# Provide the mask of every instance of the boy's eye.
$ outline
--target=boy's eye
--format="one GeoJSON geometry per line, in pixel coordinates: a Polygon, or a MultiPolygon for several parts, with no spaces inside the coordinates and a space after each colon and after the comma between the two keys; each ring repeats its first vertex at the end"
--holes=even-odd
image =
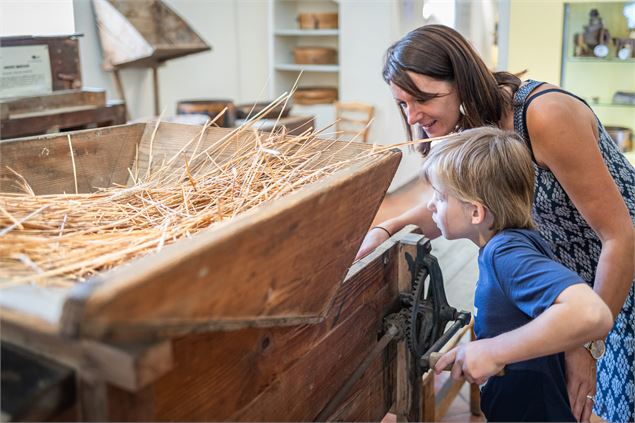
{"type": "Polygon", "coordinates": [[[403,109],[405,109],[407,106],[405,102],[398,102],[398,106],[403,109]]]}

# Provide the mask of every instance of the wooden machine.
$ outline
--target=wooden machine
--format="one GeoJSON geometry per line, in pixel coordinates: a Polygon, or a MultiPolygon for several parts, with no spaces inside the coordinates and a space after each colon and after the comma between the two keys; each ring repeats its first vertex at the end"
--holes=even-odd
{"type": "Polygon", "coordinates": [[[125,123],[125,105],[120,101],[107,101],[104,90],[88,89],[82,88],[82,84],[79,58],[78,35],[69,36],[39,37],[21,36],[0,38],[0,51],[4,66],[2,78],[3,97],[0,101],[0,138],[4,139],[42,134],[67,130],[81,129],[116,125],[125,123]],[[7,92],[16,94],[6,97],[7,92]]]}
{"type": "MultiPolygon", "coordinates": [[[[0,269],[0,304],[2,331],[2,408],[6,420],[189,421],[307,421],[314,420],[379,421],[391,409],[402,421],[434,420],[434,391],[429,388],[428,358],[452,337],[456,338],[469,320],[469,313],[458,312],[446,304],[441,275],[427,240],[408,228],[393,236],[369,256],[351,266],[355,253],[379,206],[400,160],[399,150],[389,150],[359,162],[262,207],[254,208],[227,222],[165,247],[161,252],[141,258],[68,288],[32,285],[3,286],[0,269]],[[443,333],[446,323],[456,320],[450,332],[443,333]]],[[[182,147],[176,140],[197,135],[201,127],[162,123],[157,127],[153,124],[134,124],[72,133],[78,192],[86,192],[115,183],[126,185],[134,156],[147,165],[148,147],[156,154],[173,153],[182,147]]],[[[14,191],[7,165],[26,178],[36,194],[73,192],[74,186],[67,135],[50,135],[0,142],[0,192],[14,191]]],[[[326,153],[343,156],[372,149],[364,144],[323,141],[326,153]]],[[[228,134],[230,129],[211,128],[201,142],[203,147],[228,134]]]]}

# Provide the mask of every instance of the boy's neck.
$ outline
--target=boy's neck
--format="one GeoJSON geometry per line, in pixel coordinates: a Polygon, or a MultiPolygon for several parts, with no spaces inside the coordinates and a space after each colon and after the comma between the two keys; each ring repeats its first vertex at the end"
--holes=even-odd
{"type": "Polygon", "coordinates": [[[490,229],[492,222],[487,221],[480,224],[474,225],[475,230],[470,239],[473,242],[480,248],[484,247],[489,240],[495,235],[494,231],[490,229]]]}

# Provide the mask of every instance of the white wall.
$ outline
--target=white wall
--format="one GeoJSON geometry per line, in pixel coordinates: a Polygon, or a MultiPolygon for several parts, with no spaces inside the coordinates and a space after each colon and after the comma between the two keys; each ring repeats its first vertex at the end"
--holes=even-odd
{"type": "Polygon", "coordinates": [[[68,35],[74,33],[73,15],[73,0],[0,0],[0,36],[29,35],[41,36],[60,35],[68,35]]]}
{"type": "MultiPolygon", "coordinates": [[[[213,50],[168,61],[159,70],[159,81],[160,107],[168,115],[175,114],[177,101],[185,99],[202,98],[230,99],[237,103],[257,100],[268,79],[267,44],[268,29],[267,16],[267,2],[263,0],[163,0],[167,5],[178,14],[211,46],[213,50]]],[[[80,41],[80,52],[84,86],[106,88],[110,98],[118,98],[111,74],[101,69],[102,56],[91,2],[87,0],[74,0],[76,31],[85,35],[80,41]]],[[[121,73],[128,107],[132,120],[153,115],[152,76],[150,69],[121,69],[121,73]]]]}
{"type": "MultiPolygon", "coordinates": [[[[177,101],[192,98],[227,98],[237,103],[267,100],[269,31],[268,0],[163,0],[177,13],[211,46],[214,50],[168,61],[159,71],[161,108],[165,108],[167,116],[175,114],[177,101]]],[[[359,101],[373,104],[376,108],[376,116],[369,135],[370,142],[385,144],[405,142],[405,133],[400,116],[388,89],[381,76],[384,55],[387,48],[407,32],[425,23],[422,14],[423,0],[340,0],[340,100],[345,101],[359,101]]],[[[74,0],[76,31],[85,34],[80,43],[83,79],[84,85],[107,88],[110,98],[118,98],[110,74],[101,70],[101,53],[91,4],[89,0],[74,0]]],[[[121,72],[131,118],[136,119],[153,115],[152,80],[151,71],[147,69],[125,69],[121,72]]],[[[391,187],[391,192],[416,176],[420,162],[418,155],[404,148],[404,158],[391,187]]],[[[439,14],[449,5],[454,12],[454,2],[437,0],[439,14]]]]}
{"type": "MultiPolygon", "coordinates": [[[[382,73],[385,52],[389,46],[408,32],[424,23],[421,12],[423,4],[423,0],[340,0],[340,19],[342,23],[340,41],[341,76],[340,97],[341,101],[359,101],[375,105],[376,113],[369,135],[369,142],[380,144],[394,144],[406,141],[406,133],[400,115],[387,85],[383,80],[382,73]]],[[[416,177],[421,160],[418,155],[407,148],[403,148],[404,156],[389,191],[393,191],[416,177]]]]}

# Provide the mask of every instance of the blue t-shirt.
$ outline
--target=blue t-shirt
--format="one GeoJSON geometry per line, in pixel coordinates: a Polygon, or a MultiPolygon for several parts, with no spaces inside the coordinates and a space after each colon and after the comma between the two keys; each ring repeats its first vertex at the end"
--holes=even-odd
{"type": "MultiPolygon", "coordinates": [[[[515,329],[528,323],[552,305],[558,296],[568,287],[583,282],[577,274],[554,260],[549,248],[535,230],[507,229],[495,235],[479,252],[479,279],[476,287],[474,304],[475,332],[478,339],[490,338],[515,329]]],[[[481,406],[488,421],[575,421],[569,405],[564,367],[564,357],[562,353],[507,365],[505,376],[491,378],[482,389],[481,406]]]]}

